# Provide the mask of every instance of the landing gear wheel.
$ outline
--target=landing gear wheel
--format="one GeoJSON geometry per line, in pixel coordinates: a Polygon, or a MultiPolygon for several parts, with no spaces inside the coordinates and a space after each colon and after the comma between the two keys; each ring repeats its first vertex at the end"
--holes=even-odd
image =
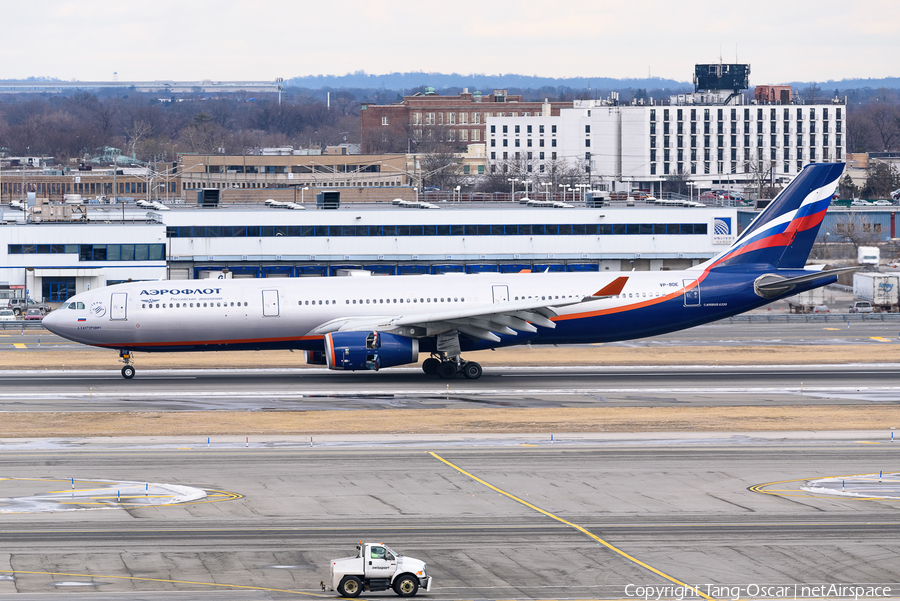
{"type": "Polygon", "coordinates": [[[408,574],[400,577],[395,580],[393,587],[396,594],[401,597],[409,597],[413,596],[417,593],[419,586],[418,580],[414,577],[408,574]]]}
{"type": "Polygon", "coordinates": [[[457,365],[451,361],[447,361],[440,364],[437,371],[438,376],[442,379],[448,380],[456,378],[457,372],[457,365]]]}
{"type": "Polygon", "coordinates": [[[425,374],[430,375],[436,375],[441,364],[440,360],[432,357],[425,360],[422,365],[422,368],[425,374]]]}
{"type": "Polygon", "coordinates": [[[341,581],[337,589],[340,595],[344,597],[353,598],[358,597],[362,590],[362,583],[360,579],[355,576],[345,576],[341,581]]]}
{"type": "Polygon", "coordinates": [[[466,362],[462,369],[463,375],[468,379],[476,380],[480,378],[483,372],[482,367],[476,362],[466,362]]]}
{"type": "Polygon", "coordinates": [[[134,367],[130,365],[127,365],[122,368],[121,372],[122,376],[126,379],[132,379],[135,375],[136,371],[134,367]]]}

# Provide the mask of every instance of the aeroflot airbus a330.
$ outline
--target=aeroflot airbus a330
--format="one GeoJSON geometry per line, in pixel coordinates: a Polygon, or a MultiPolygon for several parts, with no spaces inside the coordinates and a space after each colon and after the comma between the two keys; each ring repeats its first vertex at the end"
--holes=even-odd
{"type": "Polygon", "coordinates": [[[42,320],[47,330],[80,343],[119,350],[124,378],[134,377],[133,351],[158,352],[257,349],[302,349],[308,362],[337,370],[372,370],[417,362],[420,353],[429,353],[422,370],[448,380],[460,374],[475,380],[483,373],[479,364],[461,359],[461,352],[524,344],[557,344],[610,342],[664,334],[742,313],[784,297],[835,282],[839,271],[804,266],[843,169],[843,163],[809,165],[769,205],[726,251],[702,264],[683,271],[424,275],[360,278],[275,279],[132,282],[78,294],[42,320]]]}

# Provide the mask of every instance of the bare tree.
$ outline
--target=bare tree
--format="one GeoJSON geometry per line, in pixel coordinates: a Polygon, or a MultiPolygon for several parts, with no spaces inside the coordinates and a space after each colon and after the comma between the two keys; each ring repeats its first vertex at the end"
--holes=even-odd
{"type": "Polygon", "coordinates": [[[898,129],[898,120],[900,120],[900,109],[895,105],[883,103],[876,103],[870,107],[868,112],[869,118],[874,127],[876,132],[880,139],[883,151],[892,150],[900,137],[900,129],[898,129]]]}
{"type": "Polygon", "coordinates": [[[803,94],[808,102],[811,104],[816,104],[821,92],[821,87],[817,83],[813,82],[808,87],[804,89],[803,94]]]}
{"type": "Polygon", "coordinates": [[[446,146],[436,148],[433,152],[420,155],[421,182],[423,186],[433,186],[442,190],[450,190],[461,184],[463,179],[462,168],[451,148],[446,146]]]}
{"type": "Polygon", "coordinates": [[[137,146],[141,138],[151,134],[152,128],[150,124],[146,122],[138,120],[131,123],[132,124],[124,129],[125,141],[131,146],[131,155],[136,157],[137,151],[137,146]]]}
{"type": "Polygon", "coordinates": [[[874,126],[872,123],[866,110],[855,109],[853,110],[848,110],[846,125],[846,147],[849,152],[863,152],[877,148],[878,141],[874,126]]]}
{"type": "Polygon", "coordinates": [[[881,241],[882,237],[881,223],[875,223],[866,213],[855,211],[842,211],[836,214],[834,222],[834,234],[837,238],[850,243],[855,247],[873,245],[881,241]]]}

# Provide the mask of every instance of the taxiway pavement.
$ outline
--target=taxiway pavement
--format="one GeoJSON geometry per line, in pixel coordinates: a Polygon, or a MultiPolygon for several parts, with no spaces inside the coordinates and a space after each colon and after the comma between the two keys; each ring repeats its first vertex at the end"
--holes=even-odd
{"type": "MultiPolygon", "coordinates": [[[[859,583],[893,587],[892,597],[900,593],[899,500],[854,498],[805,492],[801,486],[808,480],[895,469],[899,447],[874,441],[832,440],[824,435],[812,440],[693,439],[677,444],[647,444],[639,438],[601,446],[589,443],[564,446],[468,446],[465,442],[432,450],[370,443],[338,449],[292,447],[208,449],[185,440],[181,448],[99,448],[85,442],[81,449],[16,451],[0,453],[0,474],[34,481],[0,481],[0,497],[12,490],[36,493],[64,488],[69,478],[156,482],[230,493],[230,497],[166,506],[144,506],[38,514],[0,512],[0,598],[57,599],[76,594],[102,594],[104,599],[282,599],[322,595],[318,582],[327,578],[329,559],[349,555],[357,540],[378,540],[426,561],[436,587],[425,599],[628,599],[627,585],[671,587],[687,582],[705,593],[712,587],[739,587],[740,596],[748,596],[748,587],[859,583]]],[[[365,596],[395,598],[390,592],[365,596]]]]}
{"type": "Polygon", "coordinates": [[[481,379],[475,381],[462,378],[448,381],[424,375],[419,368],[397,368],[380,372],[334,372],[323,369],[270,370],[145,370],[131,380],[124,380],[117,371],[0,371],[0,411],[92,411],[305,410],[405,408],[517,407],[715,406],[891,403],[900,400],[900,365],[872,365],[779,366],[577,367],[487,367],[481,379]]]}

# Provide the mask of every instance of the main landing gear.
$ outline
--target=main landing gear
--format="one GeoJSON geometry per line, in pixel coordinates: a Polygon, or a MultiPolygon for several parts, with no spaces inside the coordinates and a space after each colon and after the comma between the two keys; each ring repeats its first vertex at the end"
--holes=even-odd
{"type": "Polygon", "coordinates": [[[131,365],[132,358],[130,352],[126,350],[120,350],[119,353],[120,360],[125,364],[121,371],[123,378],[127,379],[131,379],[136,375],[136,371],[133,365],[131,365]]]}
{"type": "Polygon", "coordinates": [[[448,357],[443,353],[437,353],[438,357],[432,356],[424,361],[422,367],[425,374],[430,375],[437,375],[442,379],[448,380],[455,379],[458,375],[462,374],[465,378],[474,380],[480,378],[483,372],[482,367],[477,362],[471,361],[464,361],[460,356],[452,357],[448,357]]]}

